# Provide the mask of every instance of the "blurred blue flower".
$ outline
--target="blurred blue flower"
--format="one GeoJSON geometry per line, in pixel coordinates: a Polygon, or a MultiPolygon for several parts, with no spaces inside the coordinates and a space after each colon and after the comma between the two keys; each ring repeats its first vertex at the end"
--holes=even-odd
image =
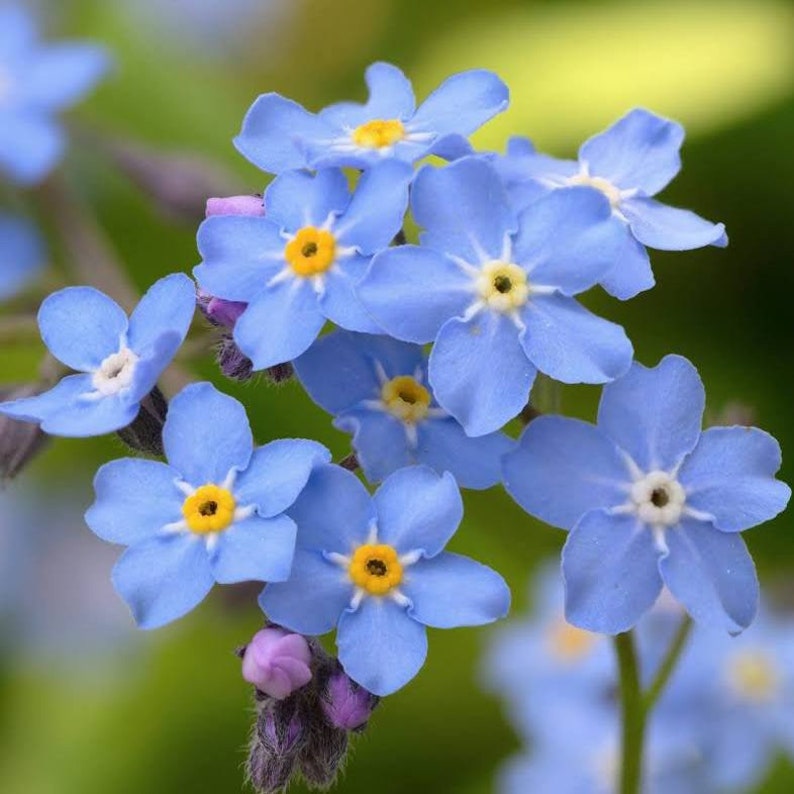
{"type": "Polygon", "coordinates": [[[104,48],[94,44],[75,42],[46,44],[39,41],[32,13],[19,5],[5,5],[0,8],[0,173],[12,181],[24,185],[33,184],[43,179],[56,164],[62,155],[65,145],[65,135],[57,119],[57,114],[81,100],[105,74],[109,66],[109,58],[104,48]]]}
{"type": "Polygon", "coordinates": [[[635,363],[625,376],[604,387],[596,426],[559,416],[540,417],[528,426],[517,449],[504,458],[505,487],[528,513],[570,532],[561,557],[566,586],[566,616],[572,623],[588,630],[614,634],[631,628],[656,600],[664,583],[696,620],[736,633],[750,625],[757,607],[758,585],[754,565],[739,532],[772,518],[785,508],[790,496],[789,486],[773,478],[781,463],[780,447],[770,435],[751,427],[721,427],[700,431],[706,394],[694,366],[680,356],[667,356],[652,370],[635,363]]]}
{"type": "Polygon", "coordinates": [[[487,624],[507,614],[511,595],[503,579],[491,569],[465,557],[442,551],[463,517],[463,504],[453,477],[448,473],[440,476],[424,465],[402,469],[388,477],[372,498],[356,475],[340,467],[329,465],[316,468],[305,489],[289,513],[300,529],[292,574],[287,582],[268,584],[260,597],[260,605],[271,620],[301,634],[319,635],[337,628],[338,657],[348,676],[379,697],[393,693],[412,679],[423,665],[427,651],[426,627],[447,628],[487,624]]]}
{"type": "Polygon", "coordinates": [[[292,504],[308,480],[312,467],[331,459],[327,450],[316,442],[301,440],[278,440],[256,449],[244,408],[238,401],[219,392],[209,382],[189,385],[172,400],[162,434],[168,463],[128,458],[109,462],[98,471],[95,481],[96,500],[86,514],[86,523],[101,539],[129,546],[113,569],[113,582],[141,628],[155,628],[181,617],[202,601],[216,582],[223,584],[249,580],[280,581],[289,577],[295,543],[295,523],[282,513],[292,504]]]}
{"type": "Polygon", "coordinates": [[[494,158],[495,164],[517,206],[524,209],[550,190],[586,185],[598,190],[610,200],[613,220],[622,231],[621,246],[613,267],[599,280],[606,290],[620,299],[628,299],[655,284],[646,247],[662,250],[688,250],[710,245],[722,247],[728,244],[723,224],[713,224],[688,211],[666,206],[651,198],[668,184],[681,168],[679,150],[684,138],[684,130],[680,125],[642,109],[634,109],[606,130],[590,138],[580,148],[578,161],[559,160],[536,152],[528,140],[516,137],[510,141],[506,155],[494,158]]]}
{"type": "Polygon", "coordinates": [[[367,67],[366,79],[370,94],[367,104],[347,102],[331,105],[316,114],[306,111],[302,106],[275,93],[261,94],[247,113],[239,136],[234,141],[237,148],[246,158],[266,172],[277,173],[292,169],[344,166],[367,169],[386,159],[412,163],[431,153],[450,158],[472,151],[465,138],[507,106],[509,94],[506,86],[494,73],[484,70],[472,70],[451,76],[417,108],[411,84],[400,69],[390,64],[379,62],[367,67]]]}
{"type": "Polygon", "coordinates": [[[274,179],[265,195],[266,217],[225,215],[208,217],[198,231],[198,247],[204,261],[193,271],[203,290],[218,298],[248,304],[234,325],[234,340],[257,370],[287,362],[303,353],[314,341],[327,319],[349,330],[377,333],[381,330],[368,315],[354,293],[354,286],[368,265],[372,255],[388,245],[401,227],[407,204],[411,168],[403,163],[386,162],[364,174],[351,197],[343,171],[329,168],[314,175],[293,170],[274,179]]]}
{"type": "Polygon", "coordinates": [[[20,291],[41,272],[46,259],[46,255],[43,242],[35,227],[25,219],[0,213],[0,301],[10,298],[20,291]]]}
{"type": "Polygon", "coordinates": [[[477,436],[496,431],[523,409],[537,370],[565,383],[604,383],[624,373],[631,363],[632,347],[621,327],[592,315],[571,296],[592,287],[614,262],[621,232],[610,221],[610,205],[599,192],[584,188],[552,193],[516,218],[496,173],[485,160],[469,156],[441,169],[426,167],[419,172],[412,189],[411,204],[414,217],[423,228],[420,246],[399,246],[377,255],[360,283],[358,293],[370,314],[392,337],[420,344],[436,341],[429,362],[429,380],[439,404],[462,424],[468,435],[477,436]]]}
{"type": "Polygon", "coordinates": [[[65,377],[52,389],[38,396],[0,403],[0,412],[15,419],[40,423],[43,430],[54,435],[81,437],[105,434],[127,426],[136,418],[142,401],[149,393],[185,338],[195,310],[195,286],[184,274],[172,274],[155,283],[144,296],[128,320],[124,311],[110,298],[92,287],[68,287],[48,296],[41,305],[38,317],[42,338],[54,357],[67,366],[82,373],[65,377]]]}
{"type": "Polygon", "coordinates": [[[458,422],[438,406],[426,381],[426,358],[421,347],[384,337],[338,331],[318,339],[309,350],[294,362],[296,374],[315,402],[335,417],[334,426],[354,435],[352,443],[358,460],[368,480],[376,483],[400,468],[418,463],[427,464],[439,473],[450,470],[461,487],[479,489],[489,488],[501,480],[501,456],[513,447],[514,442],[501,432],[475,438],[468,437],[458,422]]]}

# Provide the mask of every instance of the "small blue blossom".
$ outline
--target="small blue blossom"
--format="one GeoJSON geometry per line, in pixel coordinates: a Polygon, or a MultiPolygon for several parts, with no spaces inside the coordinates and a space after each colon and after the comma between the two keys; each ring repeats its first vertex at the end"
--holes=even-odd
{"type": "Polygon", "coordinates": [[[501,480],[501,458],[515,443],[501,432],[474,438],[468,437],[459,423],[437,404],[426,380],[427,360],[421,347],[384,337],[338,331],[318,339],[310,349],[294,362],[296,374],[315,402],[335,416],[334,427],[354,435],[352,443],[358,460],[368,480],[377,483],[399,468],[419,463],[428,465],[440,474],[448,470],[453,474],[461,487],[479,489],[489,488],[501,480]]]}
{"type": "Polygon", "coordinates": [[[425,166],[416,177],[411,198],[413,216],[424,229],[418,246],[407,245],[388,249],[377,256],[359,284],[358,293],[370,314],[392,337],[419,344],[436,341],[429,360],[429,380],[439,404],[461,423],[468,435],[477,436],[496,431],[523,409],[538,370],[565,383],[604,383],[622,374],[630,366],[633,349],[621,327],[592,315],[571,296],[592,287],[614,262],[621,231],[613,225],[608,201],[599,192],[586,188],[550,193],[517,218],[494,169],[479,157],[466,157],[440,169],[425,166]]]}
{"type": "Polygon", "coordinates": [[[129,319],[118,304],[92,287],[68,287],[47,297],[41,305],[38,318],[42,338],[54,357],[80,374],[67,376],[52,389],[40,395],[0,404],[0,412],[13,418],[40,423],[43,430],[53,435],[83,437],[103,434],[128,426],[137,416],[141,401],[154,387],[160,375],[172,359],[185,337],[195,311],[195,286],[184,274],[173,274],[155,283],[143,297],[129,319]]]}
{"type": "Polygon", "coordinates": [[[107,71],[109,62],[106,51],[98,45],[76,42],[45,44],[39,41],[32,13],[19,6],[0,6],[0,173],[17,183],[25,185],[37,183],[47,175],[61,157],[65,146],[65,135],[57,120],[57,113],[77,103],[88,93],[107,71]]]}
{"type": "Polygon", "coordinates": [[[41,271],[46,258],[43,242],[35,227],[28,220],[0,213],[0,301],[10,298],[27,286],[41,271]]]}
{"type": "Polygon", "coordinates": [[[511,595],[503,579],[494,571],[466,557],[442,551],[455,532],[463,514],[462,500],[454,479],[448,472],[441,476],[426,466],[409,467],[390,475],[372,498],[356,476],[341,467],[329,465],[315,469],[305,489],[289,513],[300,528],[292,575],[287,582],[266,585],[259,604],[271,620],[291,630],[310,635],[324,634],[336,628],[340,661],[349,677],[379,697],[391,694],[413,679],[425,661],[427,650],[426,627],[447,628],[487,624],[507,614],[511,595]]]}
{"type": "Polygon", "coordinates": [[[323,170],[314,175],[293,170],[276,177],[265,194],[266,216],[211,216],[202,223],[198,233],[198,247],[204,261],[193,271],[203,290],[217,298],[248,304],[234,326],[234,340],[257,370],[290,361],[307,350],[327,320],[350,330],[372,333],[381,332],[355,296],[354,288],[375,253],[387,246],[401,228],[407,204],[411,168],[403,163],[386,162],[364,174],[351,197],[344,173],[338,169],[323,170]]]}
{"type": "Polygon", "coordinates": [[[335,166],[367,169],[386,159],[396,159],[410,164],[429,154],[452,158],[471,151],[465,138],[498,113],[506,109],[509,95],[507,87],[494,73],[484,70],[472,70],[451,76],[417,108],[411,84],[400,69],[390,64],[378,62],[367,68],[366,79],[370,94],[367,104],[347,102],[332,105],[316,114],[306,111],[302,106],[275,93],[262,94],[250,108],[244,120],[241,133],[235,140],[236,147],[245,157],[264,171],[277,174],[290,169],[314,169],[335,166]]]}
{"type": "Polygon", "coordinates": [[[244,408],[239,402],[219,392],[209,382],[189,385],[172,400],[163,431],[163,442],[168,463],[128,458],[109,462],[98,471],[95,481],[96,500],[86,514],[86,523],[101,539],[129,546],[114,567],[113,582],[141,628],[155,628],[181,617],[201,602],[216,582],[224,584],[250,580],[279,582],[289,576],[295,546],[296,524],[282,513],[292,505],[306,483],[313,467],[331,460],[327,450],[315,442],[300,439],[278,440],[256,449],[244,408]]]}
{"type": "Polygon", "coordinates": [[[601,191],[609,200],[614,221],[623,231],[620,250],[613,266],[599,281],[609,293],[621,299],[628,299],[655,284],[646,247],[662,250],[689,250],[709,245],[724,247],[727,243],[724,225],[711,223],[688,211],[667,206],[653,199],[677,174],[681,166],[679,151],[684,138],[684,130],[680,125],[642,109],[634,109],[606,130],[589,139],[580,148],[578,161],[559,160],[536,152],[529,141],[519,138],[511,139],[506,156],[494,158],[495,164],[517,206],[523,209],[551,190],[585,185],[601,191]]]}
{"type": "Polygon", "coordinates": [[[540,417],[528,426],[517,449],[504,458],[505,488],[528,513],[570,532],[561,557],[566,587],[566,615],[569,621],[588,630],[612,634],[629,630],[657,599],[663,584],[697,621],[736,633],[749,626],[756,612],[758,584],[753,563],[739,532],[772,518],[784,509],[790,497],[789,486],[773,478],[781,463],[780,447],[771,436],[756,428],[718,427],[700,431],[706,395],[695,368],[683,357],[667,356],[652,370],[635,363],[626,375],[604,388],[596,425],[557,416],[540,417]]]}

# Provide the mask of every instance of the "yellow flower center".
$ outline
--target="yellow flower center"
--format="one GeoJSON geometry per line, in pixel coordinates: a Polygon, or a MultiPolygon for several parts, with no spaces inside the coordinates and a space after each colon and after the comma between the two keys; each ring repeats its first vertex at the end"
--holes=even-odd
{"type": "Polygon", "coordinates": [[[404,126],[400,120],[372,120],[357,127],[352,133],[353,142],[359,146],[369,148],[381,148],[390,146],[404,139],[406,134],[404,126]]]}
{"type": "Polygon", "coordinates": [[[402,421],[408,423],[415,423],[421,421],[427,416],[431,399],[429,391],[412,377],[408,376],[397,376],[384,384],[381,391],[381,398],[387,411],[402,421]]]}
{"type": "Polygon", "coordinates": [[[484,265],[477,280],[477,287],[480,297],[491,309],[506,313],[510,313],[523,306],[527,301],[529,294],[529,286],[526,273],[522,268],[517,265],[500,261],[493,261],[484,265]]]}
{"type": "Polygon", "coordinates": [[[381,596],[386,594],[401,583],[403,576],[403,569],[395,549],[389,545],[381,544],[366,544],[357,548],[353,555],[348,568],[349,576],[354,583],[371,595],[381,596]]]}
{"type": "Polygon", "coordinates": [[[580,185],[592,187],[602,192],[608,199],[613,207],[617,207],[621,200],[621,191],[609,181],[601,177],[595,177],[584,173],[580,173],[572,177],[568,180],[568,184],[573,185],[580,185]]]}
{"type": "Polygon", "coordinates": [[[198,488],[192,495],[187,497],[183,503],[182,510],[185,519],[190,530],[195,533],[204,534],[223,531],[233,522],[236,506],[236,502],[233,496],[227,489],[211,484],[207,484],[198,488]]]}
{"type": "Polygon", "coordinates": [[[740,653],[731,660],[728,670],[728,681],[734,692],[743,699],[758,703],[768,702],[774,698],[779,686],[779,675],[772,660],[768,656],[757,650],[751,650],[740,653]]]}
{"type": "Polygon", "coordinates": [[[551,628],[547,636],[548,645],[552,655],[564,662],[572,663],[581,660],[589,654],[598,639],[598,635],[573,626],[561,618],[551,628]]]}
{"type": "Polygon", "coordinates": [[[296,275],[303,277],[309,277],[321,274],[328,270],[334,262],[336,254],[336,240],[332,233],[311,226],[307,226],[300,229],[292,240],[287,243],[284,253],[286,260],[296,275]]]}

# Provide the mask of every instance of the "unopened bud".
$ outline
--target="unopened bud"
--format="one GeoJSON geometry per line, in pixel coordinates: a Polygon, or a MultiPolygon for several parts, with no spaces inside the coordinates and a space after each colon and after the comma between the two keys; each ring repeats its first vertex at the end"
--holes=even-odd
{"type": "Polygon", "coordinates": [[[310,666],[312,655],[309,645],[304,637],[278,628],[267,628],[257,632],[245,650],[242,662],[242,674],[244,679],[254,685],[257,689],[275,699],[283,700],[310,681],[312,677],[310,666]]]}
{"type": "Polygon", "coordinates": [[[139,412],[134,421],[128,426],[117,431],[118,437],[133,450],[161,457],[164,453],[162,433],[168,409],[168,402],[157,386],[141,401],[139,412]]]}
{"type": "Polygon", "coordinates": [[[380,699],[356,683],[340,669],[329,677],[321,697],[321,706],[325,716],[331,724],[337,728],[349,731],[365,726],[380,699]]]}
{"type": "Polygon", "coordinates": [[[348,736],[346,731],[333,727],[327,723],[321,718],[314,721],[306,742],[301,750],[299,758],[300,770],[310,785],[325,788],[331,785],[335,780],[344,762],[348,748],[348,736]]]}
{"type": "MultiPolygon", "coordinates": [[[[0,482],[12,479],[48,444],[48,436],[40,428],[38,424],[16,420],[0,414],[0,482]]],[[[0,390],[0,402],[9,401],[33,396],[38,392],[34,386],[21,386],[0,390]]]]}
{"type": "Polygon", "coordinates": [[[206,216],[223,215],[259,216],[265,214],[263,199],[261,196],[251,195],[242,195],[219,198],[211,198],[206,201],[206,216]]]}
{"type": "Polygon", "coordinates": [[[217,361],[220,368],[224,375],[231,379],[239,381],[245,381],[250,379],[253,374],[253,365],[250,359],[242,353],[231,335],[226,334],[220,341],[217,351],[217,361]]]}

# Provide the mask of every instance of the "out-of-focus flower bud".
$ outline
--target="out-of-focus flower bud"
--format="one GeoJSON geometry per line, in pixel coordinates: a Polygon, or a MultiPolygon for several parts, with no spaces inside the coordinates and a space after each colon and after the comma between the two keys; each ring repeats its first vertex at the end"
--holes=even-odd
{"type": "MultiPolygon", "coordinates": [[[[12,479],[43,449],[48,442],[48,437],[40,428],[38,424],[20,421],[0,415],[0,482],[12,479]]],[[[0,402],[13,400],[32,396],[36,394],[38,390],[33,386],[27,385],[17,387],[7,388],[0,390],[0,402]]]]}
{"type": "Polygon", "coordinates": [[[206,217],[217,215],[233,215],[256,216],[265,214],[263,199],[261,196],[251,195],[241,195],[236,196],[209,198],[206,203],[206,217]]]}
{"type": "Polygon", "coordinates": [[[141,401],[140,410],[134,421],[128,426],[117,431],[119,438],[133,450],[156,456],[162,456],[164,452],[162,437],[162,432],[168,409],[168,402],[157,386],[141,401]]]}
{"type": "Polygon", "coordinates": [[[242,661],[242,674],[244,679],[255,686],[259,690],[273,698],[283,700],[310,681],[312,677],[310,666],[312,655],[309,645],[304,637],[278,628],[267,628],[257,632],[245,650],[242,661]]]}

